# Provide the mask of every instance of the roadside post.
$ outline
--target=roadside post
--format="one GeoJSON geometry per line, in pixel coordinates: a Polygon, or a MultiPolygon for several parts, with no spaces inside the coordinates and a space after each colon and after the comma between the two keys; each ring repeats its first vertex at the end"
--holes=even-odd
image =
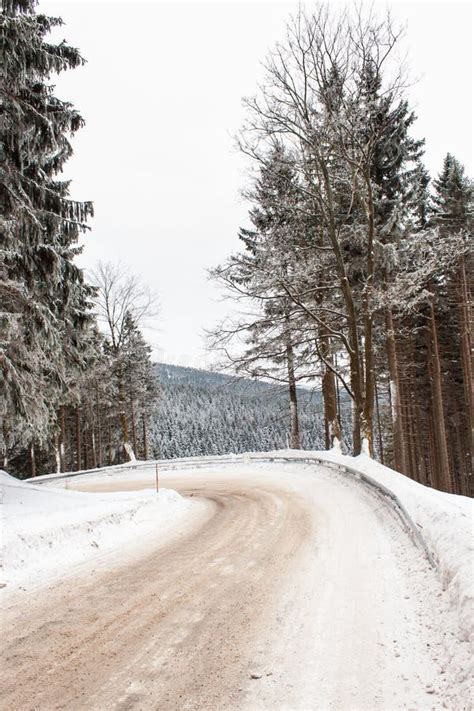
{"type": "Polygon", "coordinates": [[[156,462],[155,465],[156,490],[158,493],[159,489],[159,475],[158,462],[156,462]]]}

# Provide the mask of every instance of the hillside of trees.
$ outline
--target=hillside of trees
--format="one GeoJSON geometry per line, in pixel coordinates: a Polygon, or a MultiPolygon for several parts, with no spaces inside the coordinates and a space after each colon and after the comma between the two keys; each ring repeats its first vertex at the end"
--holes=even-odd
{"type": "MultiPolygon", "coordinates": [[[[290,415],[286,390],[273,384],[234,377],[224,374],[158,363],[156,367],[160,395],[155,409],[150,416],[150,449],[154,457],[168,458],[271,450],[289,447],[290,415]]],[[[320,449],[325,447],[323,411],[321,393],[298,388],[300,426],[302,446],[308,449],[320,449]]],[[[350,408],[347,398],[342,393],[342,409],[350,408]]],[[[350,430],[346,433],[350,439],[350,430]]]]}

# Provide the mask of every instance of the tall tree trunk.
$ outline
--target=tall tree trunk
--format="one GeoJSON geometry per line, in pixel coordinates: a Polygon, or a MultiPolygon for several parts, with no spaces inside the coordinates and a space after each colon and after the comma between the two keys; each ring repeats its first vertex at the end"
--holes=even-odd
{"type": "Polygon", "coordinates": [[[131,394],[130,399],[131,422],[132,430],[132,437],[133,451],[137,453],[137,444],[136,427],[135,406],[134,401],[133,394],[131,394]]]}
{"type": "Polygon", "coordinates": [[[135,455],[132,446],[130,445],[129,438],[128,424],[125,409],[125,393],[123,380],[123,376],[120,372],[119,377],[119,390],[120,412],[119,417],[122,435],[122,441],[123,451],[128,461],[135,461],[135,455]]]}
{"type": "MultiPolygon", "coordinates": [[[[364,377],[361,370],[362,366],[360,348],[356,306],[352,290],[346,270],[344,259],[336,225],[335,209],[333,193],[328,167],[320,155],[319,157],[319,166],[322,172],[327,202],[328,213],[327,217],[328,235],[334,254],[337,273],[346,309],[348,332],[348,352],[351,386],[354,399],[353,416],[353,454],[358,455],[361,451],[361,432],[362,418],[364,414],[364,377]]],[[[371,421],[364,424],[364,437],[371,439],[370,430],[372,425],[371,421]]]]}
{"type": "Polygon", "coordinates": [[[333,363],[330,344],[329,331],[325,326],[321,325],[320,330],[320,352],[324,359],[323,364],[324,370],[322,380],[322,389],[324,405],[325,422],[327,423],[327,430],[326,449],[334,449],[341,450],[341,433],[340,422],[338,416],[338,401],[336,385],[336,377],[331,367],[333,363]]]}
{"type": "Polygon", "coordinates": [[[364,365],[365,382],[363,407],[361,427],[362,431],[362,446],[364,453],[373,456],[373,424],[374,402],[374,366],[372,292],[375,266],[374,255],[375,229],[375,212],[371,178],[370,173],[365,173],[365,180],[368,198],[364,199],[367,218],[367,248],[366,267],[367,271],[365,287],[363,293],[364,325],[364,365]]]}
{"type": "Polygon", "coordinates": [[[435,424],[431,417],[428,426],[428,450],[429,472],[428,470],[429,483],[431,487],[436,488],[438,485],[437,477],[438,473],[437,469],[438,465],[438,458],[436,444],[436,439],[435,424]]]}
{"type": "Polygon", "coordinates": [[[352,430],[353,457],[361,453],[361,417],[360,406],[354,398],[351,402],[352,430]]]}
{"type": "Polygon", "coordinates": [[[380,412],[378,392],[377,382],[377,378],[375,376],[374,381],[375,399],[376,411],[376,415],[378,436],[378,440],[380,455],[380,459],[382,466],[384,463],[384,452],[382,430],[381,425],[380,412]]]}
{"type": "Polygon", "coordinates": [[[95,434],[94,427],[92,424],[91,431],[91,444],[92,460],[92,464],[93,468],[97,468],[98,464],[97,459],[97,454],[96,439],[95,434]]]}
{"type": "Polygon", "coordinates": [[[447,443],[443,400],[441,368],[435,311],[432,297],[429,304],[430,313],[429,316],[429,341],[431,361],[431,378],[435,427],[437,443],[438,461],[438,475],[437,487],[449,493],[453,491],[449,462],[447,443]]]}
{"type": "Polygon", "coordinates": [[[3,462],[3,467],[6,471],[8,467],[8,461],[10,443],[9,440],[9,432],[5,419],[2,424],[3,440],[3,452],[2,456],[3,462]]]}
{"type": "Polygon", "coordinates": [[[146,418],[144,413],[142,413],[142,428],[143,442],[143,446],[144,460],[146,461],[148,458],[148,444],[147,435],[146,418]]]}
{"type": "Polygon", "coordinates": [[[392,312],[389,307],[385,312],[386,336],[385,342],[390,380],[390,391],[391,413],[393,433],[394,461],[395,469],[407,475],[406,446],[404,439],[404,430],[401,401],[401,392],[398,361],[396,349],[395,333],[392,312]]]}
{"type": "Polygon", "coordinates": [[[97,428],[97,452],[98,466],[101,467],[103,466],[103,457],[102,434],[102,427],[101,412],[100,408],[98,387],[96,383],[95,393],[96,397],[96,406],[97,428]]]}
{"type": "Polygon", "coordinates": [[[66,445],[66,434],[65,411],[65,406],[61,404],[59,416],[60,428],[59,450],[60,464],[60,471],[66,471],[66,453],[65,449],[66,445]]]}
{"type": "Polygon", "coordinates": [[[112,427],[110,423],[109,422],[108,431],[109,436],[108,457],[108,462],[109,466],[112,466],[113,462],[113,446],[112,431],[112,427]]]}
{"type": "Polygon", "coordinates": [[[421,415],[421,409],[419,403],[417,402],[414,407],[415,411],[416,427],[416,444],[417,460],[419,464],[419,482],[425,485],[429,484],[428,483],[427,463],[428,461],[428,447],[426,441],[426,429],[424,426],[423,419],[421,415]]]}
{"type": "Polygon", "coordinates": [[[56,468],[56,473],[61,473],[61,461],[60,450],[59,437],[58,432],[54,432],[53,439],[53,448],[55,460],[56,468]]]}
{"type": "Polygon", "coordinates": [[[36,469],[36,462],[35,447],[33,439],[30,444],[30,469],[31,477],[36,477],[37,470],[36,469]]]}
{"type": "Polygon", "coordinates": [[[300,449],[301,444],[300,439],[296,383],[294,365],[294,356],[293,347],[289,338],[287,338],[286,353],[287,365],[289,398],[290,406],[290,431],[291,449],[300,449]]]}
{"type": "Polygon", "coordinates": [[[327,418],[326,409],[324,406],[324,431],[325,445],[325,449],[328,450],[331,448],[331,443],[329,429],[329,423],[327,418]]]}
{"type": "Polygon", "coordinates": [[[88,445],[87,428],[85,433],[82,437],[83,455],[83,466],[86,470],[90,468],[90,464],[89,449],[88,445]]]}
{"type": "MultiPolygon", "coordinates": [[[[337,419],[339,427],[340,437],[342,443],[342,415],[341,406],[340,389],[339,380],[335,377],[336,396],[337,410],[337,419]]],[[[334,359],[335,369],[337,370],[338,365],[337,362],[337,354],[335,354],[334,359]]]]}
{"type": "Polygon", "coordinates": [[[468,269],[466,269],[466,259],[462,259],[459,272],[460,310],[461,340],[461,358],[462,364],[464,396],[466,405],[467,429],[466,455],[464,465],[466,472],[472,470],[474,450],[474,398],[472,368],[471,327],[474,320],[472,317],[472,307],[470,295],[470,281],[466,273],[471,273],[471,264],[472,258],[468,255],[468,269]]]}
{"type": "MultiPolygon", "coordinates": [[[[407,405],[406,430],[406,434],[409,444],[409,476],[414,480],[419,481],[419,474],[420,458],[421,454],[420,450],[418,433],[416,415],[416,405],[412,396],[407,405]]],[[[414,386],[412,381],[412,387],[414,386]]]]}
{"type": "Polygon", "coordinates": [[[81,470],[82,462],[82,443],[81,422],[81,418],[80,409],[78,406],[76,409],[76,451],[77,455],[76,470],[79,471],[81,470]]]}

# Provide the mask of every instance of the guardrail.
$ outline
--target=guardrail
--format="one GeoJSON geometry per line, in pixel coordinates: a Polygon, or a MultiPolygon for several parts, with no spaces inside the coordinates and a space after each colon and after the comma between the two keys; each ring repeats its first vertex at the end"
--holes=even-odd
{"type": "Polygon", "coordinates": [[[131,470],[137,470],[153,468],[157,463],[161,471],[168,471],[218,466],[225,464],[232,464],[258,462],[267,463],[292,463],[317,464],[351,477],[365,485],[371,490],[388,502],[398,515],[404,527],[407,531],[415,544],[421,547],[432,567],[437,568],[436,561],[415,521],[414,521],[397,495],[387,487],[368,475],[348,465],[339,463],[316,455],[297,457],[278,455],[251,453],[253,454],[225,455],[206,457],[193,457],[180,459],[136,461],[113,466],[67,473],[45,475],[25,480],[26,482],[34,484],[46,484],[60,480],[66,480],[80,476],[104,473],[111,474],[131,470]]]}

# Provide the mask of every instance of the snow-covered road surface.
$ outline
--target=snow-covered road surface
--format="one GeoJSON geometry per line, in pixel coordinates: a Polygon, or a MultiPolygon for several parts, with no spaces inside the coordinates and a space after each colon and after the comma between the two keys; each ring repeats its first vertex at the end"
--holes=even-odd
{"type": "MultiPolygon", "coordinates": [[[[457,639],[456,619],[423,552],[415,547],[390,507],[361,484],[319,466],[255,463],[216,470],[164,474],[163,485],[209,501],[179,536],[160,545],[160,537],[120,563],[91,569],[37,591],[26,591],[7,598],[2,621],[4,640],[1,676],[3,709],[75,710],[175,709],[238,710],[289,709],[349,711],[447,708],[457,711],[471,708],[464,668],[469,648],[457,639]]],[[[116,480],[73,480],[69,485],[89,491],[151,487],[153,469],[133,472],[116,480]]]]}

